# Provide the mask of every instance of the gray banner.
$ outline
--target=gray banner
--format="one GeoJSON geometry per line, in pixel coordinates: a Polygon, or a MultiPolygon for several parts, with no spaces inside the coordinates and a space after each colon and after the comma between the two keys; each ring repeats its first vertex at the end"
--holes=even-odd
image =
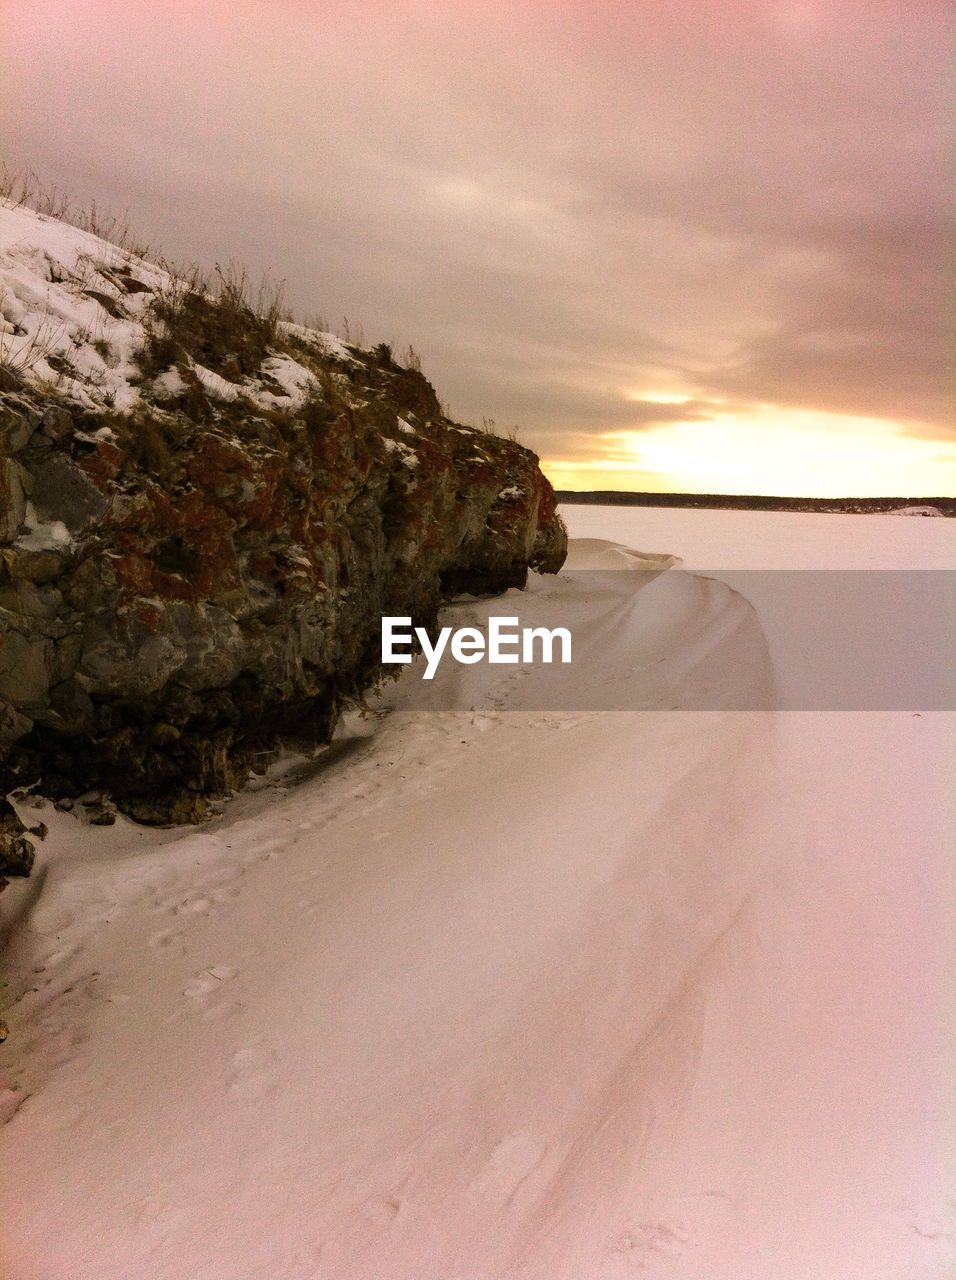
{"type": "MultiPolygon", "coordinates": [[[[451,628],[441,659],[432,663],[432,679],[425,680],[426,661],[420,656],[406,669],[400,688],[387,694],[389,702],[408,709],[599,710],[950,710],[956,708],[956,680],[952,658],[956,628],[956,571],[841,571],[740,570],[704,572],[668,568],[660,570],[580,570],[531,579],[528,589],[489,599],[456,601],[443,611],[439,625],[451,628]],[[538,636],[525,656],[520,632],[531,627],[570,632],[570,662],[560,661],[563,645],[555,640],[550,664],[543,661],[544,641],[538,636]],[[453,657],[453,638],[460,628],[472,628],[485,639],[485,655],[467,665],[453,657]],[[494,627],[517,638],[502,648],[511,660],[497,664],[488,660],[488,642],[494,627]]],[[[481,649],[472,633],[461,652],[481,649]]]]}

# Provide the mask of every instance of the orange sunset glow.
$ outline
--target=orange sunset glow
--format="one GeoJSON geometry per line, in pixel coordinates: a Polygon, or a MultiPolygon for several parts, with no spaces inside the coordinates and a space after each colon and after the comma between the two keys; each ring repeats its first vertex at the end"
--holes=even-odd
{"type": "Polygon", "coordinates": [[[907,432],[906,425],[878,419],[759,405],[746,414],[717,412],[706,422],[676,422],[638,430],[609,432],[589,441],[590,458],[545,458],[545,468],[558,488],[578,490],[630,490],[726,494],[771,494],[789,497],[878,496],[888,494],[951,494],[956,484],[956,443],[946,439],[928,439],[907,432]]]}

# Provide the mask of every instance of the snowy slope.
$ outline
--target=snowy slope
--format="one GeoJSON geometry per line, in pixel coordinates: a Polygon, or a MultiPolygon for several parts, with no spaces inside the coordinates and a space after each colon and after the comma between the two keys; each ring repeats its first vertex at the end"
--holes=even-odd
{"type": "MultiPolygon", "coordinates": [[[[416,711],[422,688],[405,677],[382,719],[354,720],[323,757],[234,800],[220,820],[200,830],[94,829],[45,805],[47,875],[0,898],[10,945],[0,1167],[5,1205],[0,1270],[6,1280],[421,1280],[624,1280],[944,1280],[953,1253],[944,992],[947,913],[943,788],[952,717],[711,711],[588,713],[520,712],[520,683],[499,688],[500,710],[416,711]]],[[[693,637],[693,661],[674,660],[674,700],[698,695],[686,674],[700,666],[729,683],[765,680],[757,621],[716,583],[695,628],[676,628],[693,637]],[[743,646],[716,641],[732,619],[743,646]]],[[[785,560],[796,549],[779,543],[828,518],[723,513],[785,560]]],[[[576,565],[623,563],[644,537],[636,511],[631,536],[579,544],[564,585],[573,606],[576,565]]],[[[844,533],[866,557],[870,538],[907,537],[945,523],[852,517],[844,533]]],[[[683,618],[682,574],[647,577],[667,562],[634,557],[635,583],[683,618]]],[[[583,698],[614,646],[614,628],[594,626],[577,660],[583,698]]],[[[690,556],[686,533],[656,512],[662,547],[690,556]]]]}
{"type": "MultiPolygon", "coordinates": [[[[55,386],[66,398],[89,409],[129,411],[145,400],[158,404],[182,391],[181,379],[174,366],[144,384],[135,355],[143,349],[151,307],[157,298],[170,297],[188,286],[178,276],[92,234],[24,207],[0,203],[0,360],[33,382],[55,386]]],[[[264,408],[300,404],[315,382],[314,373],[286,353],[275,353],[263,365],[269,383],[260,378],[228,379],[194,361],[190,364],[211,400],[229,401],[241,394],[264,408]]],[[[335,336],[286,323],[283,331],[315,346],[318,351],[346,362],[353,353],[335,336]]]]}

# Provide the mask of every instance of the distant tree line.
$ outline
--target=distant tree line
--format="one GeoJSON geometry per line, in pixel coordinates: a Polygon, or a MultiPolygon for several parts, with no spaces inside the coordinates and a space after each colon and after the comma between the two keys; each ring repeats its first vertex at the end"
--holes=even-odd
{"type": "Polygon", "coordinates": [[[557,490],[558,503],[658,507],[711,508],[776,511],[847,513],[868,513],[889,512],[907,508],[934,508],[943,516],[956,517],[956,498],[936,496],[928,497],[850,497],[836,498],[786,497],[767,495],[741,495],[606,491],[581,491],[557,490]]]}

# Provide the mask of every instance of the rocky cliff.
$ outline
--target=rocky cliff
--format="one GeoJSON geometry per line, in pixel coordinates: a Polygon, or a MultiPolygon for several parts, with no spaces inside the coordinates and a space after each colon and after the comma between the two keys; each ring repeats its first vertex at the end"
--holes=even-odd
{"type": "MultiPolygon", "coordinates": [[[[311,745],[328,740],[344,702],[360,695],[379,675],[380,614],[406,614],[430,626],[443,599],[464,591],[486,593],[524,584],[529,567],[554,573],[564,560],[566,541],[551,488],[533,454],[516,443],[449,421],[423,374],[395,362],[388,347],[364,349],[292,324],[250,301],[242,278],[221,276],[218,291],[167,272],[88,234],[20,208],[0,208],[0,794],[35,783],[56,798],[97,790],[142,822],[190,821],[201,817],[208,798],[230,792],[290,740],[311,745]]],[[[0,822],[10,872],[23,873],[30,859],[9,813],[0,822]]]]}

